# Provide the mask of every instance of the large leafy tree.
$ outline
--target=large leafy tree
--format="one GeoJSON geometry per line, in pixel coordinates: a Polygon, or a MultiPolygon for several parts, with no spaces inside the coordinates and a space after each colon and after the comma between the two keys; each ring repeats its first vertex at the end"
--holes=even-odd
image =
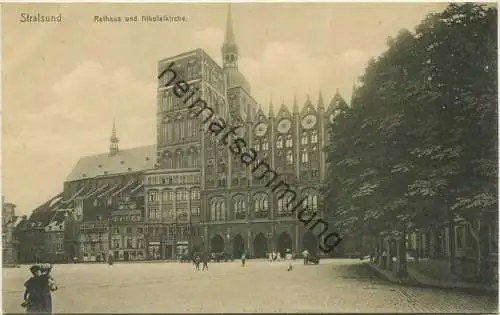
{"type": "Polygon", "coordinates": [[[345,233],[366,232],[375,233],[386,230],[424,227],[460,217],[470,221],[480,252],[486,250],[480,240],[484,239],[485,224],[476,223],[496,219],[497,197],[497,10],[474,4],[451,4],[443,13],[429,15],[412,33],[403,29],[396,38],[388,40],[388,50],[369,64],[361,80],[362,84],[350,107],[343,107],[332,125],[328,155],[329,173],[327,189],[328,204],[340,230],[345,233]]]}

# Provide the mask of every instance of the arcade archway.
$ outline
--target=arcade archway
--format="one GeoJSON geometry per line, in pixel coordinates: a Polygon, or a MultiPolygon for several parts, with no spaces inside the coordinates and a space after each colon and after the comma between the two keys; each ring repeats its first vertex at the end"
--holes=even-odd
{"type": "Polygon", "coordinates": [[[235,236],[233,240],[233,254],[232,252],[233,258],[237,259],[240,258],[245,250],[245,242],[241,234],[239,234],[235,236]]]}
{"type": "Polygon", "coordinates": [[[309,231],[304,234],[302,244],[302,250],[308,249],[306,250],[312,255],[316,255],[317,253],[318,244],[318,240],[316,236],[310,231],[309,231]]]}
{"type": "Polygon", "coordinates": [[[289,234],[285,232],[284,232],[282,233],[281,233],[278,239],[278,251],[281,255],[283,258],[286,253],[287,248],[288,249],[292,250],[292,240],[289,234]]]}
{"type": "Polygon", "coordinates": [[[215,253],[220,253],[224,252],[225,243],[223,238],[219,235],[217,235],[213,237],[211,241],[211,251],[215,253]]]}
{"type": "Polygon", "coordinates": [[[255,237],[254,242],[254,257],[257,258],[265,258],[266,256],[268,242],[266,237],[261,233],[260,233],[255,237]]]}

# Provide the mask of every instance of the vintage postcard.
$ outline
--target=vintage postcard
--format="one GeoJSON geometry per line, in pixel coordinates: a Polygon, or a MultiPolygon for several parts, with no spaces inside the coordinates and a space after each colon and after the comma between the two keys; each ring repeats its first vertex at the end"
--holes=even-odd
{"type": "Polygon", "coordinates": [[[358,312],[496,313],[498,303],[498,265],[497,8],[495,3],[217,3],[5,3],[1,5],[2,203],[2,310],[6,313],[334,313],[358,312]]]}

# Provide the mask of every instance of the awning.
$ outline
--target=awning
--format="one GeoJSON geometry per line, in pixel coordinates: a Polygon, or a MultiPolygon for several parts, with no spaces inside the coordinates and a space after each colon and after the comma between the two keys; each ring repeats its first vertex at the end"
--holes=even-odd
{"type": "Polygon", "coordinates": [[[123,187],[111,195],[113,197],[114,197],[125,190],[131,187],[134,183],[135,182],[132,182],[128,184],[123,187]]]}
{"type": "Polygon", "coordinates": [[[108,194],[114,190],[121,185],[119,184],[115,184],[115,185],[111,187],[111,188],[107,190],[103,193],[96,197],[96,198],[100,198],[104,197],[108,194]]]}
{"type": "Polygon", "coordinates": [[[131,190],[130,193],[132,194],[139,190],[139,189],[143,187],[143,184],[142,183],[140,184],[136,187],[131,190]]]}
{"type": "Polygon", "coordinates": [[[67,200],[64,200],[60,203],[66,204],[70,203],[72,201],[81,194],[86,187],[84,186],[78,190],[71,198],[67,200]]]}
{"type": "Polygon", "coordinates": [[[106,184],[102,186],[89,193],[82,198],[86,199],[89,198],[95,195],[96,194],[101,192],[108,187],[110,186],[107,184],[106,184]]]}

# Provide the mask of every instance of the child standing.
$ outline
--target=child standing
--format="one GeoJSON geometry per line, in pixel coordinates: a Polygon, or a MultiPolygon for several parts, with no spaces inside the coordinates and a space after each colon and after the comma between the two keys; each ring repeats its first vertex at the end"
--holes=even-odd
{"type": "Polygon", "coordinates": [[[291,271],[293,267],[292,264],[292,254],[290,249],[287,249],[286,254],[286,259],[288,263],[288,267],[287,271],[291,271]]]}

